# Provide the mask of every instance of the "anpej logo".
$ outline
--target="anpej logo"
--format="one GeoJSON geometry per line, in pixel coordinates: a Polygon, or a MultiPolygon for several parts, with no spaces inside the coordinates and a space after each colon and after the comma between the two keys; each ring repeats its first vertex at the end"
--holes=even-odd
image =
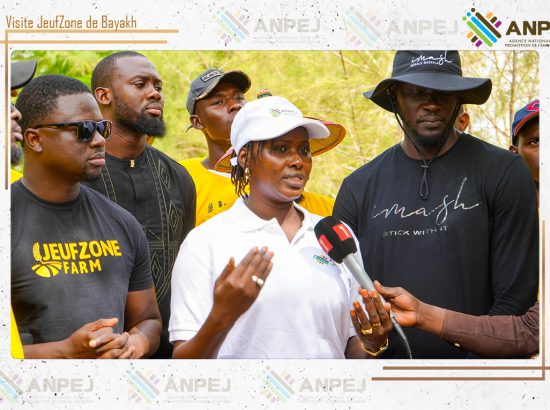
{"type": "Polygon", "coordinates": [[[48,278],[56,276],[60,273],[69,274],[87,274],[102,271],[101,259],[107,257],[120,257],[122,254],[118,240],[95,240],[89,241],[59,243],[55,242],[51,243],[34,243],[32,249],[33,258],[38,262],[32,266],[32,270],[40,277],[48,278]]]}
{"type": "Polygon", "coordinates": [[[502,23],[491,11],[484,16],[473,8],[468,12],[467,12],[463,19],[471,30],[467,35],[467,38],[478,48],[483,44],[491,48],[501,37],[501,33],[497,30],[501,25],[502,23]]]}

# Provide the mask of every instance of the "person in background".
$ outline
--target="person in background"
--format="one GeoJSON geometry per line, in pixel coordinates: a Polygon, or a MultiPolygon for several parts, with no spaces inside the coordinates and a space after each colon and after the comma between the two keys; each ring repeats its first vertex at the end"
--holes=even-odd
{"type": "Polygon", "coordinates": [[[511,143],[509,150],[520,155],[526,163],[530,171],[536,187],[537,195],[537,200],[539,193],[539,99],[534,99],[515,113],[511,131],[511,143]]]}
{"type": "Polygon", "coordinates": [[[171,272],[179,247],[188,233],[195,226],[195,186],[187,171],[164,153],[145,143],[148,136],[162,137],[165,133],[165,124],[163,120],[164,98],[162,92],[162,80],[155,67],[144,55],[131,51],[110,54],[97,64],[92,74],[92,88],[104,118],[111,121],[113,125],[112,137],[106,144],[105,165],[98,179],[87,184],[130,212],[140,223],[146,235],[151,256],[151,269],[158,303],[163,322],[163,330],[159,350],[152,358],[171,358],[172,347],[168,340],[168,323],[170,316],[171,272]]]}
{"type": "MultiPolygon", "coordinates": [[[[13,168],[21,162],[23,155],[23,149],[21,144],[23,143],[23,137],[19,123],[21,119],[21,114],[14,104],[10,104],[10,124],[11,138],[10,142],[11,148],[11,184],[21,178],[22,174],[13,168]]],[[[24,87],[33,77],[36,71],[37,61],[33,59],[21,61],[12,62],[10,66],[10,78],[11,96],[16,98],[18,89],[24,87]]]]}
{"type": "MultiPolygon", "coordinates": [[[[10,127],[11,171],[11,184],[21,178],[22,174],[12,167],[18,165],[21,161],[23,154],[23,147],[19,144],[23,144],[23,137],[19,123],[21,119],[21,114],[14,104],[10,104],[10,127]]],[[[11,96],[16,98],[18,89],[26,85],[33,77],[36,71],[37,64],[36,60],[24,60],[26,61],[12,62],[10,65],[10,80],[11,96]]],[[[17,359],[24,359],[23,349],[12,309],[10,309],[10,348],[12,356],[17,359]]]]}

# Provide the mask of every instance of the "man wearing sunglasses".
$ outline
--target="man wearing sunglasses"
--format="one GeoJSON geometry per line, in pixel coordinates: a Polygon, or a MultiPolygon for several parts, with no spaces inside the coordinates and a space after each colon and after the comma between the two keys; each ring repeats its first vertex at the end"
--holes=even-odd
{"type": "Polygon", "coordinates": [[[105,141],[111,134],[111,123],[103,119],[91,92],[82,82],[65,76],[48,75],[35,78],[21,92],[16,105],[22,116],[20,124],[23,133],[25,162],[22,179],[12,185],[12,249],[11,284],[12,304],[26,358],[138,358],[151,355],[157,350],[161,329],[161,321],[156,301],[150,269],[146,238],[136,220],[126,211],[91,189],[81,185],[81,181],[98,178],[105,163],[105,141]]]}
{"type": "Polygon", "coordinates": [[[147,236],[151,258],[151,268],[159,307],[163,322],[163,328],[160,347],[154,358],[171,358],[172,347],[168,339],[168,325],[170,314],[171,274],[173,265],[180,246],[189,231],[195,226],[195,186],[187,171],[179,164],[160,151],[146,144],[147,136],[163,137],[165,130],[163,118],[164,98],[162,94],[162,81],[152,62],[137,52],[127,51],[109,55],[97,64],[92,75],[92,87],[104,118],[111,120],[113,125],[112,136],[106,145],[106,164],[99,179],[87,184],[130,212],[140,223],[147,236]]]}

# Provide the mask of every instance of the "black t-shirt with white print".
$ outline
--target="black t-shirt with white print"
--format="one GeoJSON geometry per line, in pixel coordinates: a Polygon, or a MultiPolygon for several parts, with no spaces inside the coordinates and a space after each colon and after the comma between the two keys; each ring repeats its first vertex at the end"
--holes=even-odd
{"type": "MultiPolygon", "coordinates": [[[[344,180],[335,204],[334,215],[349,225],[358,237],[365,267],[372,277],[387,286],[402,286],[424,302],[473,315],[490,314],[522,314],[535,302],[538,285],[538,222],[535,188],[527,167],[519,156],[491,145],[467,134],[463,134],[449,151],[433,160],[427,173],[429,196],[425,201],[419,195],[423,171],[422,162],[408,157],[399,144],[392,147],[353,173],[344,180]]],[[[406,329],[415,358],[463,358],[467,354],[434,336],[415,329],[406,329]]],[[[394,337],[390,337],[390,347],[384,357],[405,357],[405,353],[394,337]]]]}

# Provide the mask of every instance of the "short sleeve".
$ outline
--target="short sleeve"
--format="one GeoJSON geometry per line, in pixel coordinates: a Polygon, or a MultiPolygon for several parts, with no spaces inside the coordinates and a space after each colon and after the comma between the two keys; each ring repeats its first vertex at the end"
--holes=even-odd
{"type": "Polygon", "coordinates": [[[196,235],[196,228],[188,236],[181,246],[173,268],[172,279],[171,315],[169,324],[170,342],[190,340],[197,333],[210,313],[213,303],[214,284],[211,252],[207,240],[196,235]]]}
{"type": "Polygon", "coordinates": [[[349,177],[344,180],[336,198],[335,204],[334,205],[333,216],[345,223],[351,228],[353,232],[357,235],[358,231],[358,223],[357,204],[355,199],[352,194],[352,189],[350,189],[351,183],[349,177]]]}

